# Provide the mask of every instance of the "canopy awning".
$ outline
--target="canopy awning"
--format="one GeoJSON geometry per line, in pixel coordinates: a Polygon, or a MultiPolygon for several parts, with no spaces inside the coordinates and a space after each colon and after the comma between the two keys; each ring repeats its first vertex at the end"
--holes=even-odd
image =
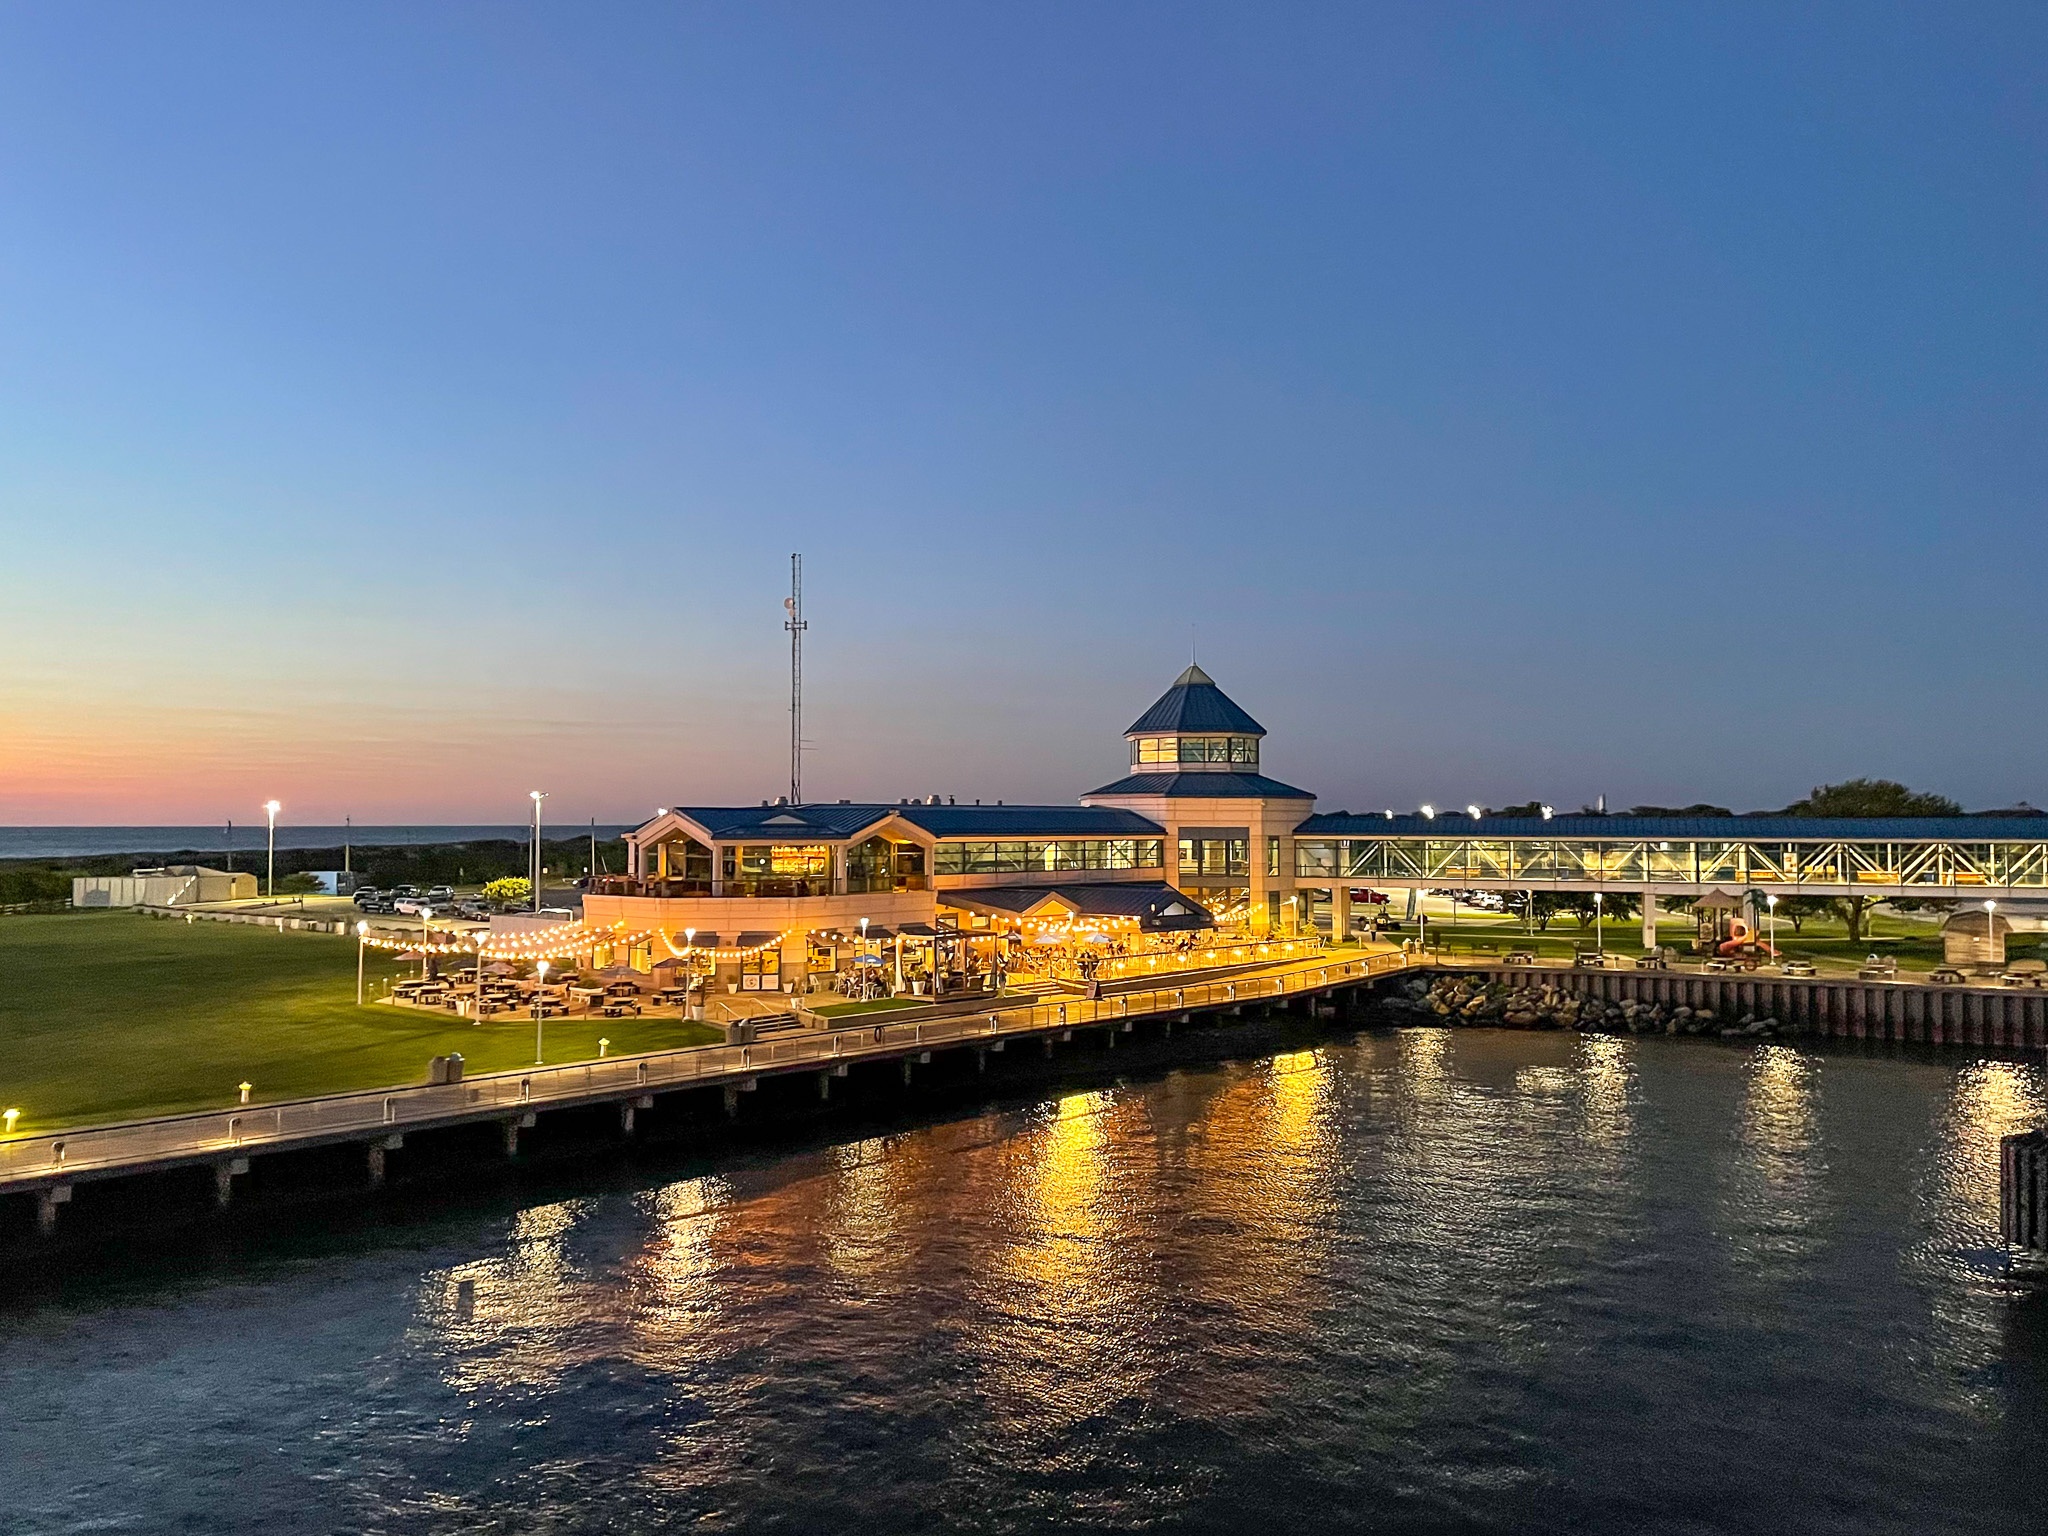
{"type": "Polygon", "coordinates": [[[671,935],[672,942],[677,946],[706,949],[718,947],[720,935],[715,932],[697,930],[691,938],[679,930],[671,935]]]}
{"type": "Polygon", "coordinates": [[[761,931],[739,933],[735,943],[736,948],[756,948],[765,946],[777,940],[780,936],[777,932],[761,931]]]}
{"type": "Polygon", "coordinates": [[[931,925],[919,922],[903,923],[899,931],[905,937],[932,938],[937,936],[937,931],[931,925]]]}

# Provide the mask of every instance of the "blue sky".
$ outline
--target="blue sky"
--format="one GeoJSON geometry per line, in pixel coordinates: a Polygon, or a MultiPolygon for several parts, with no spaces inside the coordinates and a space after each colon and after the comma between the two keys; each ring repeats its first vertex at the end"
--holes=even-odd
{"type": "Polygon", "coordinates": [[[808,561],[811,793],[1068,799],[1122,770],[1121,730],[1196,652],[1271,732],[1266,766],[1338,809],[1529,798],[1782,805],[1819,780],[1884,773],[1982,805],[2045,800],[2044,85],[2048,16],[2037,7],[1441,6],[81,6],[0,8],[0,648],[0,822],[213,820],[276,794],[304,819],[513,819],[536,783],[565,818],[635,819],[658,803],[755,799],[785,784],[783,592],[791,549],[808,561]]]}

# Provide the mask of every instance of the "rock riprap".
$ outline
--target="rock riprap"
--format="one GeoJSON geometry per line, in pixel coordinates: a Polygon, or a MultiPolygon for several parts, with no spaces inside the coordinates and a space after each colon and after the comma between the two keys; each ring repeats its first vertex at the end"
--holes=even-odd
{"type": "Polygon", "coordinates": [[[1612,1001],[1565,990],[1549,982],[1518,985],[1486,978],[1445,975],[1433,979],[1411,977],[1380,998],[1381,1007],[1426,1021],[1469,1026],[1639,1034],[1710,1035],[1733,1038],[1772,1038],[1797,1031],[1775,1019],[1747,1013],[1732,1021],[1724,1020],[1715,1010],[1631,999],[1612,1001]]]}

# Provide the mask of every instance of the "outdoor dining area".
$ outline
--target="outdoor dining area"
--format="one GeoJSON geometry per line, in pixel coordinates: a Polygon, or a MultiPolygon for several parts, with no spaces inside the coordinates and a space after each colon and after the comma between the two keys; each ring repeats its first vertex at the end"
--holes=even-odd
{"type": "Polygon", "coordinates": [[[443,971],[437,963],[445,950],[400,950],[400,957],[421,962],[420,975],[393,981],[381,1001],[397,1006],[452,1013],[479,1023],[504,1014],[520,1018],[550,1018],[577,1015],[613,1018],[666,1014],[684,1018],[702,1017],[704,977],[692,975],[686,965],[672,961],[644,973],[622,964],[587,970],[547,959],[492,959],[485,953],[472,952],[469,964],[443,971]]]}

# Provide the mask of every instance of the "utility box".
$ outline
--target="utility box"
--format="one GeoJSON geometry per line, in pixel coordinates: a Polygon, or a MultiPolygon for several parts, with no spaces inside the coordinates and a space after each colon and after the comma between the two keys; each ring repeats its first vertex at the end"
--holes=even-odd
{"type": "Polygon", "coordinates": [[[464,1059],[459,1052],[430,1057],[428,1085],[446,1085],[459,1083],[463,1080],[464,1059]]]}

